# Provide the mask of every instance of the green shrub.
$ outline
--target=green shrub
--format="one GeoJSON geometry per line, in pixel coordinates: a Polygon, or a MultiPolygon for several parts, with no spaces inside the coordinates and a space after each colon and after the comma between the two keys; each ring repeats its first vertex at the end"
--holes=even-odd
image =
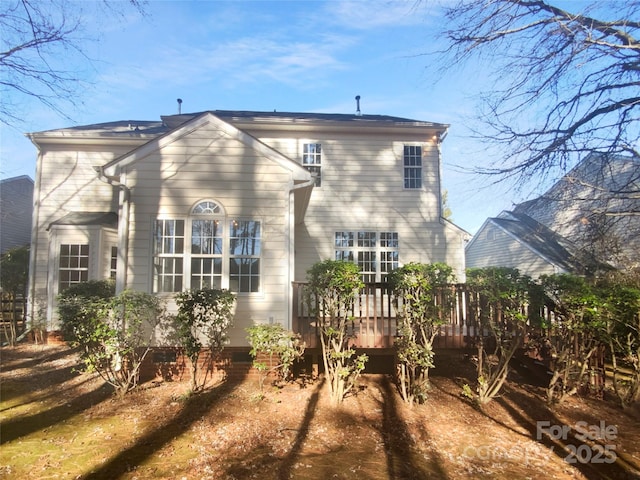
{"type": "Polygon", "coordinates": [[[355,350],[349,346],[349,341],[354,335],[348,331],[348,323],[352,317],[350,313],[360,290],[364,285],[361,279],[358,266],[352,263],[332,260],[326,260],[313,265],[308,272],[308,285],[306,295],[306,302],[310,309],[316,316],[319,326],[324,366],[330,389],[331,398],[334,404],[339,404],[355,385],[368,359],[365,354],[355,357],[355,350]]]}
{"type": "Polygon", "coordinates": [[[235,300],[234,294],[224,289],[201,289],[177,293],[176,298],[178,312],[175,318],[175,328],[178,340],[191,364],[191,388],[193,392],[201,390],[206,382],[206,376],[198,383],[198,362],[203,348],[207,348],[209,355],[209,369],[222,351],[227,341],[227,333],[232,324],[235,300]]]}
{"type": "Polygon", "coordinates": [[[113,283],[104,281],[96,281],[73,285],[58,296],[58,309],[65,339],[74,347],[78,347],[85,371],[98,373],[108,384],[112,385],[118,395],[122,396],[137,386],[140,366],[150,349],[150,345],[156,329],[164,314],[164,309],[157,297],[141,292],[125,291],[114,297],[113,283]]]}
{"type": "Polygon", "coordinates": [[[265,379],[272,372],[276,373],[281,381],[287,381],[291,377],[293,364],[304,356],[305,345],[299,334],[294,333],[277,324],[262,324],[247,328],[248,340],[252,348],[250,352],[254,359],[253,365],[260,373],[260,390],[262,391],[265,379]],[[259,354],[267,355],[270,359],[268,364],[258,361],[259,354]]]}

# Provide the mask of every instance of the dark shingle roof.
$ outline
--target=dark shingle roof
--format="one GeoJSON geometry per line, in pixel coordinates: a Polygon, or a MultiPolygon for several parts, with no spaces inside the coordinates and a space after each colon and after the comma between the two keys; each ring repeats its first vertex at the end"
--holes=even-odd
{"type": "Polygon", "coordinates": [[[112,212],[72,212],[51,223],[49,227],[56,225],[96,225],[116,228],[118,223],[118,217],[116,213],[112,212]]]}
{"type": "MultiPolygon", "coordinates": [[[[337,122],[367,124],[406,125],[424,126],[446,129],[449,125],[400,117],[384,115],[366,115],[327,113],[289,112],[280,112],[276,111],[270,112],[223,110],[211,110],[210,113],[230,123],[243,121],[284,122],[337,122]]],[[[161,117],[165,124],[173,128],[181,124],[207,112],[188,113],[161,117]]]]}
{"type": "Polygon", "coordinates": [[[544,225],[524,214],[512,212],[506,212],[504,217],[491,218],[490,220],[553,263],[572,273],[583,274],[596,262],[592,259],[580,259],[578,249],[570,242],[544,225]]]}

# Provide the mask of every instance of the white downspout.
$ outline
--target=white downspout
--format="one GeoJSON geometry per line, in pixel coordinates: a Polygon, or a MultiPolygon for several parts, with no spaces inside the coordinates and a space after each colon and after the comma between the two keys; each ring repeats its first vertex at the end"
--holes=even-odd
{"type": "Polygon", "coordinates": [[[287,320],[288,325],[286,328],[293,329],[293,282],[295,278],[295,202],[293,197],[296,190],[309,187],[315,185],[315,177],[310,180],[296,185],[289,186],[289,204],[288,227],[289,231],[287,248],[288,252],[288,277],[286,293],[286,297],[288,317],[287,320]]]}
{"type": "Polygon", "coordinates": [[[122,292],[127,287],[128,255],[129,221],[130,209],[130,189],[117,177],[109,176],[104,173],[104,169],[100,165],[93,168],[98,174],[98,179],[108,184],[119,188],[118,235],[117,261],[116,272],[116,294],[122,292]]]}

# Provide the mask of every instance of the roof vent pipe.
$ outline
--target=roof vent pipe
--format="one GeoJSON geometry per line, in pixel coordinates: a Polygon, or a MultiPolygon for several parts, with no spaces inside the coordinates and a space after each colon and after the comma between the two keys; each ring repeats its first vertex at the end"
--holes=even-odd
{"type": "Polygon", "coordinates": [[[360,108],[360,95],[357,95],[355,98],[357,105],[356,116],[362,116],[362,114],[360,108]]]}
{"type": "Polygon", "coordinates": [[[177,99],[178,107],[178,114],[181,114],[181,108],[182,102],[183,102],[181,98],[179,98],[177,99]]]}

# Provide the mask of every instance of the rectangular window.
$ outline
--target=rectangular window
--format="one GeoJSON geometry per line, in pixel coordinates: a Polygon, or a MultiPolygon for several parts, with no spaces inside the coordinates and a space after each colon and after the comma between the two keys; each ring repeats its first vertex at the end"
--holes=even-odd
{"type": "Polygon", "coordinates": [[[167,292],[178,292],[182,291],[183,283],[183,270],[185,235],[184,220],[156,220],[154,226],[154,292],[158,293],[167,292]]]}
{"type": "Polygon", "coordinates": [[[398,239],[398,232],[380,232],[380,281],[386,282],[388,278],[388,274],[393,270],[398,268],[399,264],[398,259],[399,258],[398,249],[399,244],[398,239]]]}
{"type": "Polygon", "coordinates": [[[59,279],[58,292],[62,292],[71,285],[88,281],[89,277],[89,244],[61,244],[59,254],[59,279]]]}
{"type": "Polygon", "coordinates": [[[363,281],[370,282],[386,281],[388,272],[398,267],[398,232],[380,232],[370,231],[348,232],[335,232],[335,260],[348,261],[357,263],[361,272],[363,281]]]}
{"type": "Polygon", "coordinates": [[[261,222],[252,220],[232,220],[225,226],[226,221],[222,219],[203,217],[184,220],[156,220],[154,224],[154,237],[153,241],[154,253],[154,273],[153,288],[155,293],[179,292],[186,289],[225,288],[238,293],[252,293],[259,292],[261,287],[261,259],[262,247],[261,222]]]}
{"type": "Polygon", "coordinates": [[[116,278],[117,264],[117,249],[116,245],[111,247],[110,266],[110,276],[111,280],[116,278]]]}
{"type": "Polygon", "coordinates": [[[260,288],[260,266],[261,244],[261,227],[260,222],[248,220],[242,221],[236,220],[230,222],[229,247],[229,289],[234,292],[246,293],[259,292],[260,288]]]}
{"type": "Polygon", "coordinates": [[[321,162],[322,158],[321,151],[321,143],[310,143],[303,145],[303,151],[302,164],[312,175],[315,179],[315,186],[320,187],[321,185],[321,162]]]}
{"type": "Polygon", "coordinates": [[[404,188],[409,189],[417,189],[422,188],[422,147],[418,146],[404,145],[404,188]]]}
{"type": "Polygon", "coordinates": [[[192,289],[215,288],[222,288],[222,282],[223,226],[221,220],[192,220],[191,249],[191,282],[190,286],[192,289]]]}

